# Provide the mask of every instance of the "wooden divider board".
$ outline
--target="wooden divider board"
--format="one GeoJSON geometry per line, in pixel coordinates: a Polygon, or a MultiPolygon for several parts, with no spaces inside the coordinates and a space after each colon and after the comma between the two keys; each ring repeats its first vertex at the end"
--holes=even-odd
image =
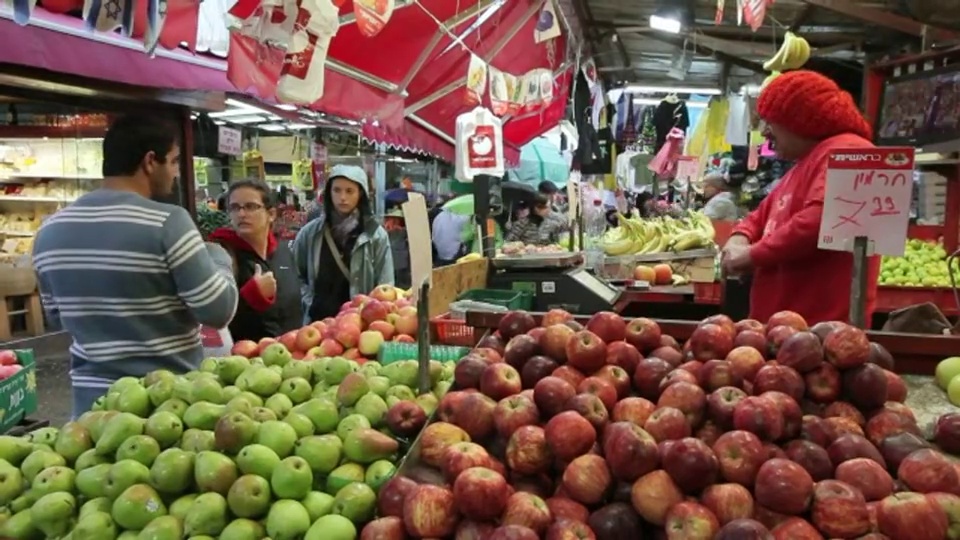
{"type": "Polygon", "coordinates": [[[446,266],[433,269],[432,274],[432,283],[429,293],[429,316],[432,318],[448,312],[450,303],[456,300],[459,295],[468,290],[486,288],[489,265],[488,259],[481,259],[446,266]]]}

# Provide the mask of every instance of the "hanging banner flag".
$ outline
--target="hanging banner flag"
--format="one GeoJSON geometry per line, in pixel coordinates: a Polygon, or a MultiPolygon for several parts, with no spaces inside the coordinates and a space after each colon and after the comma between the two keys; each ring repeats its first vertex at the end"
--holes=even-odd
{"type": "Polygon", "coordinates": [[[506,74],[492,66],[489,66],[489,93],[492,112],[498,116],[502,116],[509,112],[510,102],[510,96],[506,79],[506,74]]]}
{"type": "Polygon", "coordinates": [[[508,95],[508,114],[514,115],[518,113],[522,107],[523,101],[523,96],[524,88],[522,78],[508,73],[503,73],[508,95]]]}
{"type": "Polygon", "coordinates": [[[545,41],[553,39],[561,35],[561,30],[555,7],[552,0],[547,0],[539,15],[536,26],[534,30],[534,38],[536,43],[541,43],[545,41]]]}
{"type": "Polygon", "coordinates": [[[466,105],[471,106],[479,105],[482,101],[482,97],[486,88],[488,66],[481,58],[475,55],[471,54],[470,62],[468,66],[465,101],[466,105]]]}
{"type": "Polygon", "coordinates": [[[764,21],[767,7],[769,0],[743,0],[743,20],[755,32],[760,29],[764,21]]]}

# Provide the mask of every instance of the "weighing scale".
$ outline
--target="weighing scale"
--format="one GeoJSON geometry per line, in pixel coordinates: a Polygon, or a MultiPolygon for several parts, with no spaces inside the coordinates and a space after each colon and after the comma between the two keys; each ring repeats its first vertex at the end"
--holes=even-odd
{"type": "Polygon", "coordinates": [[[490,260],[495,270],[489,278],[489,288],[532,292],[533,298],[532,312],[545,312],[551,309],[563,309],[572,313],[588,314],[600,311],[611,311],[622,292],[586,270],[582,264],[582,256],[578,253],[557,253],[555,254],[527,254],[516,257],[498,257],[490,260]]]}

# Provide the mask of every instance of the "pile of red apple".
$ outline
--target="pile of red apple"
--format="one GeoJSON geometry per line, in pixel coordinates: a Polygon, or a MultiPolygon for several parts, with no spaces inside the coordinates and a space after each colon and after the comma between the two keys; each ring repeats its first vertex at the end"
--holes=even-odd
{"type": "MultiPolygon", "coordinates": [[[[530,314],[515,311],[504,315],[497,333],[488,336],[455,367],[456,388],[440,400],[436,419],[421,434],[420,468],[392,479],[379,493],[379,518],[363,528],[361,539],[454,538],[461,540],[597,540],[664,538],[672,540],[831,539],[960,540],[960,464],[923,439],[911,410],[903,404],[907,389],[885,348],[869,342],[864,332],[841,322],[809,326],[796,312],[778,312],[765,324],[751,319],[735,323],[723,314],[704,319],[682,347],[650,318],[627,322],[612,312],[597,313],[583,327],[564,311],[551,311],[538,326],[530,314]]],[[[943,449],[960,448],[960,416],[941,418],[936,435],[943,449]]]]}
{"type": "Polygon", "coordinates": [[[279,342],[284,345],[296,360],[340,356],[353,360],[376,359],[380,349],[385,341],[414,343],[418,328],[417,310],[405,291],[390,285],[379,285],[368,295],[358,295],[342,305],[337,316],[324,319],[274,338],[262,338],[259,343],[247,340],[238,341],[232,349],[232,353],[250,358],[260,356],[268,345],[279,342]]]}
{"type": "Polygon", "coordinates": [[[20,371],[24,366],[20,365],[15,351],[11,350],[0,350],[0,381],[7,379],[20,371]]]}

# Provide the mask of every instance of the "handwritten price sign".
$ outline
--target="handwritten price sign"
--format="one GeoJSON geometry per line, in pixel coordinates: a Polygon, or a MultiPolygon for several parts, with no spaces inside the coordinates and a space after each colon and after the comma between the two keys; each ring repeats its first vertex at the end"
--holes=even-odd
{"type": "Polygon", "coordinates": [[[870,241],[872,254],[903,255],[908,223],[913,181],[914,149],[910,147],[885,147],[883,148],[840,150],[833,151],[829,157],[827,173],[823,215],[820,226],[818,248],[827,250],[852,251],[855,237],[866,237],[870,241]]]}

